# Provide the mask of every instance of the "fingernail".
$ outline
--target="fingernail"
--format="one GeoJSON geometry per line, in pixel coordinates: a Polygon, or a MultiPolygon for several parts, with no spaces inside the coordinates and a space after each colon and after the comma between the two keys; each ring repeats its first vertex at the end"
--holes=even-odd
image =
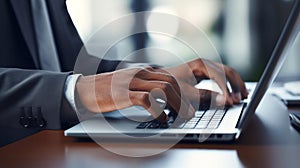
{"type": "Polygon", "coordinates": [[[216,104],[219,106],[225,105],[226,100],[224,95],[218,94],[216,97],[216,104]]]}

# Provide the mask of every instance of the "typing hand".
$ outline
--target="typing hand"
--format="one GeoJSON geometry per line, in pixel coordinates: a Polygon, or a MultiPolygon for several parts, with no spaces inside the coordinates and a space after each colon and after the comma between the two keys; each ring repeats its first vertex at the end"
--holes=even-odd
{"type": "Polygon", "coordinates": [[[187,98],[180,92],[181,90],[175,78],[168,73],[158,72],[149,67],[150,68],[137,68],[120,70],[112,72],[89,76],[84,76],[80,77],[76,85],[77,90],[81,103],[89,110],[96,113],[107,112],[136,105],[142,106],[149,111],[153,117],[162,122],[166,122],[168,119],[167,115],[163,112],[163,108],[156,101],[157,98],[165,100],[170,107],[171,107],[183,117],[187,118],[191,118],[194,116],[195,110],[187,98]]]}
{"type": "Polygon", "coordinates": [[[170,68],[160,69],[159,71],[167,72],[173,75],[177,80],[180,86],[183,91],[195,108],[200,104],[207,103],[212,103],[218,105],[233,105],[234,103],[238,103],[243,99],[247,98],[248,94],[247,90],[243,81],[237,72],[233,69],[227,66],[214,62],[208,60],[196,59],[196,60],[177,66],[170,68]],[[195,88],[194,86],[203,79],[211,79],[215,81],[223,92],[222,94],[208,90],[204,90],[195,88]],[[227,81],[229,82],[232,90],[230,93],[227,85],[227,81]]]}

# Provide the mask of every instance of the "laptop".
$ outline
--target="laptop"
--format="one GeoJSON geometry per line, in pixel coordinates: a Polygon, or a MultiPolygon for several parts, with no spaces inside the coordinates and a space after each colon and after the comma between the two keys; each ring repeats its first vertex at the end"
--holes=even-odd
{"type": "Polygon", "coordinates": [[[193,141],[197,142],[210,141],[216,141],[220,142],[233,141],[239,138],[242,131],[244,130],[270,85],[271,85],[284,61],[287,52],[289,48],[294,41],[299,31],[300,21],[300,4],[299,0],[292,0],[290,10],[280,35],[260,79],[257,83],[246,83],[247,87],[250,90],[248,99],[238,104],[231,107],[219,108],[205,108],[205,106],[197,111],[194,118],[186,121],[177,120],[176,114],[168,109],[164,110],[169,116],[170,120],[166,123],[160,123],[155,120],[145,121],[146,118],[151,116],[143,107],[136,106],[103,114],[96,115],[92,118],[81,122],[74,126],[64,132],[65,136],[80,137],[89,137],[110,140],[143,140],[141,141],[149,140],[151,141],[156,140],[160,142],[165,140],[168,141],[193,141]]]}

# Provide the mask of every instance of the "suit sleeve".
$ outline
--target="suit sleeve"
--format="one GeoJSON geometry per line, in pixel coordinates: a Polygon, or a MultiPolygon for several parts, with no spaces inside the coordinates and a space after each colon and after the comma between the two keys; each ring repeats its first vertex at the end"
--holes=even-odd
{"type": "Polygon", "coordinates": [[[69,73],[57,73],[39,70],[27,70],[11,68],[0,68],[0,108],[0,127],[2,128],[7,127],[17,129],[26,129],[30,128],[35,129],[62,129],[61,115],[61,111],[63,107],[64,97],[64,87],[65,81],[69,73]]]}

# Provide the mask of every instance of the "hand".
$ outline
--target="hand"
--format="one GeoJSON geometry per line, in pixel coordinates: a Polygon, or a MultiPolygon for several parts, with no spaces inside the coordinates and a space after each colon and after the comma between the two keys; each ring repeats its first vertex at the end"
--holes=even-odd
{"type": "Polygon", "coordinates": [[[235,103],[240,103],[241,100],[247,98],[248,94],[247,90],[243,81],[235,70],[227,66],[207,60],[199,59],[174,67],[162,69],[157,70],[159,71],[172,74],[177,80],[181,88],[194,106],[195,109],[199,104],[210,102],[217,105],[232,105],[235,103]],[[208,90],[204,90],[198,89],[194,87],[197,83],[204,79],[211,79],[215,81],[218,85],[223,93],[218,93],[208,90]],[[229,82],[232,90],[231,94],[227,86],[227,81],[229,82]]]}
{"type": "Polygon", "coordinates": [[[167,101],[167,104],[180,114],[183,118],[190,118],[194,116],[195,109],[192,106],[188,99],[183,96],[180,92],[180,89],[178,84],[174,77],[167,73],[154,71],[152,68],[134,68],[130,69],[120,70],[112,72],[89,76],[81,76],[76,85],[78,95],[82,104],[90,111],[98,113],[103,112],[107,112],[136,105],[142,106],[150,112],[152,116],[162,122],[168,121],[168,119],[162,108],[156,101],[157,97],[167,101]]]}

